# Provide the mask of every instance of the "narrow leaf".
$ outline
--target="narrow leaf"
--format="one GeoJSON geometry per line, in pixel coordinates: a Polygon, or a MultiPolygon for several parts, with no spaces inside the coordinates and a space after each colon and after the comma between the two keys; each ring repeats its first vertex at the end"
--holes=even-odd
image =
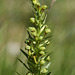
{"type": "Polygon", "coordinates": [[[32,62],[28,61],[29,64],[34,68],[35,68],[34,64],[32,62]]]}
{"type": "Polygon", "coordinates": [[[20,49],[23,54],[28,58],[28,54],[21,49],[20,49]]]}
{"type": "Polygon", "coordinates": [[[23,60],[22,62],[18,57],[18,59],[26,68],[32,72],[27,66],[24,62],[23,64],[23,60]]]}
{"type": "Polygon", "coordinates": [[[28,30],[27,31],[27,32],[29,36],[29,38],[32,38],[28,30]]]}

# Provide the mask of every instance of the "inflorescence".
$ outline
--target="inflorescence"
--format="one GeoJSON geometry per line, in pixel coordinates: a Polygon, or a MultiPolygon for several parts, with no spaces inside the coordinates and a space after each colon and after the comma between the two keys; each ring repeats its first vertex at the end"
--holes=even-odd
{"type": "Polygon", "coordinates": [[[28,70],[27,74],[25,75],[50,75],[51,71],[50,73],[48,69],[49,67],[51,62],[50,61],[50,53],[47,52],[46,45],[47,47],[50,43],[50,39],[49,41],[46,36],[47,36],[48,33],[51,33],[51,31],[47,25],[45,25],[46,20],[47,16],[48,15],[44,13],[45,9],[49,8],[45,5],[41,5],[38,0],[30,0],[30,4],[31,2],[33,9],[34,7],[35,12],[34,17],[30,18],[30,22],[34,25],[36,26],[32,27],[29,27],[27,30],[28,35],[28,39],[25,40],[26,45],[25,50],[27,50],[27,53],[25,52],[21,49],[22,53],[27,57],[27,62],[28,66],[19,59],[18,59],[28,70]]]}

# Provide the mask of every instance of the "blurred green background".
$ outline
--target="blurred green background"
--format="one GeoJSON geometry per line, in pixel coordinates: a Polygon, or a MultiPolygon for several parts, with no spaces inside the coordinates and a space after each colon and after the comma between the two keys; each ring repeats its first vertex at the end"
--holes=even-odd
{"type": "MultiPolygon", "coordinates": [[[[29,18],[33,16],[34,12],[33,7],[32,9],[30,2],[29,4],[29,0],[0,0],[0,75],[18,75],[14,72],[17,71],[22,75],[27,75],[25,74],[27,70],[26,69],[17,59],[16,57],[18,57],[22,59],[22,60],[26,62],[26,60],[24,56],[20,51],[20,48],[24,49],[25,46],[24,41],[27,37],[27,33],[26,30],[28,26],[32,26],[31,25],[29,22],[29,18]]],[[[51,41],[51,45],[48,48],[49,51],[52,51],[51,60],[52,63],[51,64],[50,68],[49,68],[52,73],[51,75],[75,75],[75,0],[57,0],[53,6],[52,5],[51,9],[47,9],[46,12],[48,15],[47,21],[46,24],[48,24],[52,31],[52,33],[53,37],[51,41]]],[[[51,0],[40,0],[40,2],[48,5],[49,7],[50,5],[51,0]]]]}

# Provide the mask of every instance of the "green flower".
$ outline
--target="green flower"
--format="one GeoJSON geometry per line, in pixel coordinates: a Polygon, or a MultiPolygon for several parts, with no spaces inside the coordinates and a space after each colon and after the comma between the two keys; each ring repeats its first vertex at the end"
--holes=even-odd
{"type": "Polygon", "coordinates": [[[45,55],[45,52],[43,51],[38,52],[42,55],[45,55]]]}
{"type": "Polygon", "coordinates": [[[45,9],[49,8],[45,5],[42,5],[41,9],[45,10],[45,9]]]}
{"type": "Polygon", "coordinates": [[[34,5],[40,6],[40,4],[37,0],[33,0],[34,5]]]}
{"type": "Polygon", "coordinates": [[[30,18],[30,21],[33,23],[35,23],[35,18],[30,18]]]}
{"type": "Polygon", "coordinates": [[[38,1],[36,5],[40,7],[40,3],[38,1]]]}
{"type": "Polygon", "coordinates": [[[50,41],[49,40],[45,40],[45,42],[48,46],[50,43],[50,41]]]}
{"type": "Polygon", "coordinates": [[[28,55],[31,56],[31,54],[32,54],[30,50],[29,49],[28,55]]]}
{"type": "Polygon", "coordinates": [[[33,27],[29,27],[29,29],[28,29],[32,36],[36,36],[37,34],[37,32],[35,28],[33,27]]]}
{"type": "Polygon", "coordinates": [[[45,33],[47,34],[52,32],[51,31],[50,29],[45,29],[45,33]]]}
{"type": "Polygon", "coordinates": [[[42,59],[40,62],[41,65],[43,65],[47,62],[46,61],[42,59]]]}
{"type": "Polygon", "coordinates": [[[39,41],[42,41],[43,40],[43,36],[40,36],[39,39],[39,41]]]}
{"type": "Polygon", "coordinates": [[[30,46],[28,44],[25,48],[26,50],[30,50],[30,46]]]}
{"type": "Polygon", "coordinates": [[[41,71],[41,73],[47,73],[49,71],[45,68],[42,68],[41,71]]]}
{"type": "Polygon", "coordinates": [[[36,4],[37,4],[38,1],[37,0],[33,0],[33,3],[36,4]]]}
{"type": "Polygon", "coordinates": [[[47,74],[48,70],[49,65],[50,67],[50,63],[49,60],[50,62],[50,58],[49,54],[46,53],[48,53],[46,47],[49,43],[50,45],[50,41],[46,39],[49,39],[47,38],[46,38],[46,34],[51,33],[51,31],[48,26],[49,25],[45,25],[46,20],[47,16],[48,15],[44,13],[44,10],[48,8],[46,5],[41,5],[38,1],[40,0],[30,0],[30,2],[35,11],[34,17],[30,18],[30,22],[33,23],[33,27],[29,27],[27,30],[28,34],[28,39],[25,40],[26,45],[25,49],[28,51],[26,52],[23,50],[20,51],[26,56],[27,60],[27,64],[26,64],[22,61],[19,59],[19,60],[28,70],[27,74],[25,75],[49,75],[47,74]]]}
{"type": "Polygon", "coordinates": [[[38,48],[41,50],[45,50],[47,48],[43,47],[38,48]]]}
{"type": "Polygon", "coordinates": [[[33,40],[33,44],[36,44],[35,40],[34,42],[33,40]]]}
{"type": "Polygon", "coordinates": [[[33,27],[29,27],[29,31],[32,32],[36,32],[36,29],[33,27]]]}

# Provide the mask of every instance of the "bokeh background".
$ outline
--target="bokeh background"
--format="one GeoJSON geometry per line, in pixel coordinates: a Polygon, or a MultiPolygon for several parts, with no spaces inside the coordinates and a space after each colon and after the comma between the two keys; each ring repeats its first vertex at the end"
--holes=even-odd
{"type": "MultiPolygon", "coordinates": [[[[25,47],[24,41],[27,37],[27,35],[26,28],[27,30],[28,26],[31,26],[31,23],[29,22],[29,18],[33,16],[34,12],[33,7],[32,9],[30,2],[29,4],[29,0],[0,0],[0,75],[18,75],[14,72],[16,71],[20,73],[22,75],[26,75],[25,73],[27,72],[26,68],[17,60],[17,57],[21,58],[25,63],[26,61],[26,60],[24,56],[20,51],[20,48],[24,49],[25,47]]],[[[75,75],[75,0],[57,0],[53,6],[52,5],[51,9],[47,9],[46,12],[48,15],[47,21],[46,24],[51,28],[53,37],[51,41],[51,43],[49,47],[48,48],[49,51],[52,51],[51,60],[52,63],[51,64],[50,68],[49,68],[52,73],[51,75],[75,75]]],[[[40,0],[40,2],[48,5],[49,7],[50,5],[51,0],[40,0]]]]}

